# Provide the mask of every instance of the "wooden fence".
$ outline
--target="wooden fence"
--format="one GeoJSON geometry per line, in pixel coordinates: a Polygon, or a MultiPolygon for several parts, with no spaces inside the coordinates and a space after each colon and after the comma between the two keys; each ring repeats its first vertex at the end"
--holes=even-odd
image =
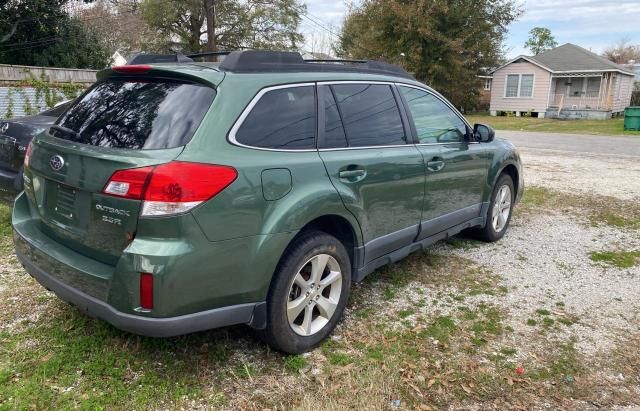
{"type": "Polygon", "coordinates": [[[96,81],[96,70],[70,69],[8,65],[0,65],[0,118],[11,118],[34,114],[52,107],[59,101],[75,98],[85,89],[96,81]]]}

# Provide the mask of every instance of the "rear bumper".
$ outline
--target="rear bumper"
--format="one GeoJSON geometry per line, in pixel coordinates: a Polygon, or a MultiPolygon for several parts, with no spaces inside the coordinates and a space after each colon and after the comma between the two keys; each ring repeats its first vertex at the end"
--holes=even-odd
{"type": "Polygon", "coordinates": [[[62,282],[43,270],[21,253],[17,252],[18,257],[27,272],[46,288],[54,293],[61,299],[73,305],[90,316],[105,320],[117,328],[136,334],[153,337],[169,337],[221,327],[239,324],[247,324],[257,328],[263,328],[266,320],[266,306],[265,302],[234,305],[191,314],[167,318],[155,318],[138,316],[118,311],[108,304],[62,282]]]}

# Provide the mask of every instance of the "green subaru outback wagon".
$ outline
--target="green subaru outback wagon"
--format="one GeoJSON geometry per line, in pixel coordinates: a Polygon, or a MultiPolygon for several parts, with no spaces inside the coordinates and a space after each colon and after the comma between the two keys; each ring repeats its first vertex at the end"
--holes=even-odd
{"type": "Polygon", "coordinates": [[[145,56],[149,64],[132,64],[100,71],[97,82],[70,106],[54,125],[34,139],[27,150],[24,171],[24,191],[16,200],[12,218],[17,257],[37,281],[80,310],[135,334],[166,337],[237,324],[249,324],[272,346],[287,353],[300,353],[315,347],[332,332],[343,313],[351,285],[380,267],[467,229],[488,242],[500,239],[508,228],[512,208],[523,191],[522,169],[518,153],[511,143],[495,138],[489,126],[469,124],[442,96],[397,67],[375,61],[304,61],[298,53],[246,51],[230,53],[221,63],[199,63],[179,55],[172,63],[157,63],[169,59],[145,56]]]}

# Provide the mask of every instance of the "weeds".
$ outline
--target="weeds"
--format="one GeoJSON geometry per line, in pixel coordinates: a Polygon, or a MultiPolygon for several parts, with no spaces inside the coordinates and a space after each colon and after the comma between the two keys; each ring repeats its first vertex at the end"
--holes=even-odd
{"type": "Polygon", "coordinates": [[[605,263],[620,268],[630,268],[640,263],[640,251],[605,251],[603,252],[591,252],[589,255],[592,261],[605,263]]]}

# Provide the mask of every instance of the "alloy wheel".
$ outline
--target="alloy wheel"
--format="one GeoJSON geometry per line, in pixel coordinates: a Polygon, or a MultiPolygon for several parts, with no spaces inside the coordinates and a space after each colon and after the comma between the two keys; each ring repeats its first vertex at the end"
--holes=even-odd
{"type": "Polygon", "coordinates": [[[496,233],[500,232],[505,228],[509,218],[512,198],[511,188],[505,184],[500,187],[494,201],[492,213],[492,225],[496,233]]]}
{"type": "Polygon", "coordinates": [[[309,336],[318,332],[331,320],[338,306],[342,290],[342,272],[336,259],[328,254],[319,254],[309,259],[299,270],[294,277],[290,287],[287,304],[287,317],[292,330],[300,336],[309,336]]]}

